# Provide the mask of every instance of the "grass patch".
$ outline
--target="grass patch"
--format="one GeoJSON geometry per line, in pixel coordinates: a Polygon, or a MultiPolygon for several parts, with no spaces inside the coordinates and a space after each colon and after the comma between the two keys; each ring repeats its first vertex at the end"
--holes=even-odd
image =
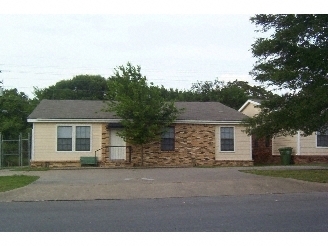
{"type": "Polygon", "coordinates": [[[282,166],[286,167],[291,166],[311,166],[324,167],[328,167],[328,163],[307,163],[297,164],[283,165],[279,163],[278,164],[276,163],[258,163],[254,164],[254,167],[259,167],[276,166],[282,166]]]}
{"type": "Polygon", "coordinates": [[[326,169],[304,169],[300,170],[239,170],[242,172],[260,175],[275,177],[289,178],[306,181],[312,182],[327,183],[328,183],[328,170],[326,169]]]}
{"type": "Polygon", "coordinates": [[[10,176],[0,176],[0,192],[11,190],[25,186],[35,181],[40,178],[38,176],[34,176],[18,175],[14,175],[10,176]]]}

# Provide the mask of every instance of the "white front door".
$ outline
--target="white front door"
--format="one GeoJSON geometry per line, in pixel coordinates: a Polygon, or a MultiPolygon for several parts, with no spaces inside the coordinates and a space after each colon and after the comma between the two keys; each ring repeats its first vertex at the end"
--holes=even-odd
{"type": "Polygon", "coordinates": [[[111,160],[126,160],[126,142],[119,136],[117,136],[117,132],[121,130],[118,129],[111,129],[110,132],[111,137],[110,140],[110,156],[111,160]]]}

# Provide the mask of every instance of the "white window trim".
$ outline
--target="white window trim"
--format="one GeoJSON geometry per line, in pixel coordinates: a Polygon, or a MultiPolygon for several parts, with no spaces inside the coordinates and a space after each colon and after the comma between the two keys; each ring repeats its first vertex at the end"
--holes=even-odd
{"type": "Polygon", "coordinates": [[[221,153],[235,153],[236,151],[236,145],[235,130],[235,126],[220,126],[219,129],[219,149],[221,153]],[[230,127],[228,128],[233,128],[233,132],[234,146],[234,150],[232,151],[225,151],[221,150],[221,128],[225,127],[224,128],[230,127]]]}
{"type": "Polygon", "coordinates": [[[92,152],[92,125],[80,124],[57,124],[56,127],[56,136],[55,134],[56,140],[55,151],[59,153],[81,153],[86,152],[84,153],[91,152],[92,152]],[[72,127],[72,150],[70,151],[59,151],[57,150],[58,140],[58,127],[62,127],[63,126],[72,127]],[[83,127],[86,126],[86,127],[90,127],[90,150],[88,151],[77,151],[75,150],[76,138],[76,127],[81,127],[79,126],[83,127]]]}
{"type": "Polygon", "coordinates": [[[318,133],[320,132],[315,132],[316,138],[315,137],[316,143],[315,142],[316,148],[321,149],[328,149],[328,146],[318,146],[318,138],[317,140],[318,136],[318,133]]]}

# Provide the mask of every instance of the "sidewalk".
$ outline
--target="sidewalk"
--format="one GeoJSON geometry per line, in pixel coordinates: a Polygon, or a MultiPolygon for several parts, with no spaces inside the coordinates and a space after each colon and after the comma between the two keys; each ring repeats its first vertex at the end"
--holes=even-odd
{"type": "Polygon", "coordinates": [[[74,200],[117,199],[156,198],[181,197],[210,196],[285,193],[324,192],[328,192],[328,184],[314,183],[289,179],[260,176],[241,172],[238,170],[253,169],[276,169],[287,168],[291,169],[302,168],[319,168],[313,166],[309,167],[291,166],[277,166],[273,167],[233,167],[211,168],[164,168],[142,169],[87,169],[65,170],[33,171],[29,172],[19,171],[0,170],[0,176],[13,175],[30,175],[41,176],[38,180],[27,186],[14,190],[0,193],[0,202],[25,201],[74,200]]]}

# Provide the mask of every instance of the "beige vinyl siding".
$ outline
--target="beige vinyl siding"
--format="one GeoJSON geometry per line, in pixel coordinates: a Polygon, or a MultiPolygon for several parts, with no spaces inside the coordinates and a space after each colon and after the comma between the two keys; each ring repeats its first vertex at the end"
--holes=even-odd
{"type": "Polygon", "coordinates": [[[251,140],[250,136],[241,131],[245,129],[245,128],[239,125],[221,125],[216,127],[215,131],[216,147],[215,155],[216,160],[252,160],[251,153],[251,140]],[[234,151],[230,152],[221,151],[220,148],[220,127],[234,127],[234,151]]]}
{"type": "Polygon", "coordinates": [[[252,103],[248,103],[248,105],[240,112],[250,117],[252,117],[259,113],[260,112],[260,108],[257,108],[256,105],[255,105],[252,103]]]}
{"type": "Polygon", "coordinates": [[[324,147],[317,147],[317,138],[315,133],[312,134],[312,135],[305,137],[301,136],[300,139],[300,145],[301,155],[328,155],[328,148],[324,147]]]}
{"type": "Polygon", "coordinates": [[[297,152],[297,142],[298,136],[296,135],[293,136],[282,136],[273,138],[272,143],[272,154],[275,155],[280,155],[279,148],[286,147],[293,147],[292,154],[296,154],[297,152]]]}
{"type": "Polygon", "coordinates": [[[94,151],[101,148],[102,129],[100,123],[89,124],[81,123],[82,124],[76,123],[72,124],[68,123],[63,123],[59,124],[55,123],[33,123],[33,136],[34,140],[33,149],[33,154],[32,161],[74,161],[78,160],[82,156],[94,156],[94,151]],[[63,126],[61,125],[72,126],[91,126],[91,140],[90,138],[91,146],[91,151],[57,151],[57,126],[63,126]]]}

